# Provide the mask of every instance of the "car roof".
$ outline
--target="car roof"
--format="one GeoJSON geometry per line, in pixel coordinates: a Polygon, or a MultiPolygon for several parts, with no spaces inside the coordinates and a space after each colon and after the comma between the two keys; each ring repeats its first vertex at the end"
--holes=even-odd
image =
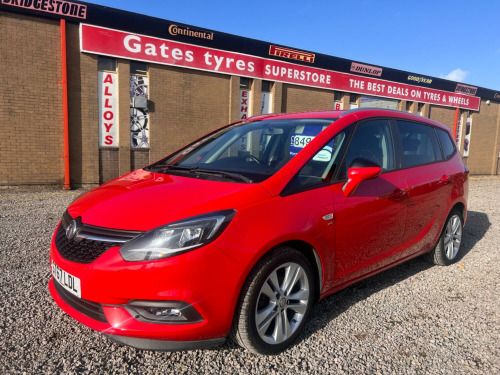
{"type": "Polygon", "coordinates": [[[416,121],[439,127],[449,132],[449,129],[444,125],[428,118],[418,115],[402,111],[388,109],[374,108],[356,108],[358,109],[344,110],[335,110],[309,111],[289,113],[267,114],[258,115],[248,118],[248,121],[262,120],[285,119],[319,118],[343,118],[352,117],[351,121],[355,121],[375,117],[384,117],[404,119],[412,121],[416,121]]]}

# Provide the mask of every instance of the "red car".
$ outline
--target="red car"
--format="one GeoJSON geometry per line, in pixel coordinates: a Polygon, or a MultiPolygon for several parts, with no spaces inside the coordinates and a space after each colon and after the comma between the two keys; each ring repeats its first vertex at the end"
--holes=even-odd
{"type": "Polygon", "coordinates": [[[283,351],[297,338],[311,311],[313,303],[355,282],[424,253],[434,264],[447,265],[457,261],[467,209],[468,173],[450,133],[445,126],[425,118],[397,111],[373,109],[331,111],[257,116],[216,130],[156,163],[113,180],[81,196],[69,206],[55,232],[51,246],[52,279],[48,285],[55,301],[70,316],[120,343],[143,349],[170,350],[200,348],[222,344],[229,335],[245,348],[260,353],[273,354],[283,351]]]}

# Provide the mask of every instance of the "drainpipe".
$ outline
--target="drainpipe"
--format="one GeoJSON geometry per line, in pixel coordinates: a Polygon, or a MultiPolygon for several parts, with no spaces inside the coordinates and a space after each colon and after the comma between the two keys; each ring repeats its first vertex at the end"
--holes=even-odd
{"type": "MultiPolygon", "coordinates": [[[[456,108],[454,123],[454,129],[453,134],[455,142],[457,138],[457,129],[459,113],[459,108],[456,108]]],[[[459,146],[460,148],[460,145],[459,146]]]]}
{"type": "Polygon", "coordinates": [[[71,190],[70,181],[69,152],[69,144],[68,121],[68,101],[67,78],[67,71],[66,48],[66,24],[65,19],[61,19],[60,22],[61,44],[61,58],[62,76],[62,80],[58,82],[62,83],[62,93],[63,115],[63,126],[64,148],[64,155],[62,156],[64,159],[64,185],[63,189],[67,190],[71,190]]]}

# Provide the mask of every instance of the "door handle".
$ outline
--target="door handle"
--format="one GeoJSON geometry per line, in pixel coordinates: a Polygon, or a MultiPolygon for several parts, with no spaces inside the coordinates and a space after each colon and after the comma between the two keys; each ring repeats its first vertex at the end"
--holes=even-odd
{"type": "Polygon", "coordinates": [[[403,198],[403,197],[407,195],[407,194],[406,190],[400,189],[398,188],[394,190],[393,193],[390,194],[390,199],[395,200],[399,200],[403,198]]]}
{"type": "Polygon", "coordinates": [[[441,183],[447,185],[445,184],[450,184],[451,182],[451,178],[447,175],[443,175],[441,179],[438,181],[441,183]]]}

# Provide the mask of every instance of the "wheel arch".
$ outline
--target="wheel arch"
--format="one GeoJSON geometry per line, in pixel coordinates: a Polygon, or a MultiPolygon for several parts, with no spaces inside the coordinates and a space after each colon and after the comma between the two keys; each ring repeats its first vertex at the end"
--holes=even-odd
{"type": "Polygon", "coordinates": [[[462,214],[462,218],[465,224],[466,219],[467,215],[466,208],[463,202],[457,202],[451,209],[449,213],[456,209],[462,214]]]}
{"type": "Polygon", "coordinates": [[[275,246],[267,252],[264,256],[274,249],[279,247],[286,246],[293,248],[302,253],[306,258],[309,262],[313,271],[314,275],[314,281],[316,286],[314,300],[317,301],[321,293],[323,282],[323,267],[320,256],[313,246],[308,243],[304,241],[298,240],[292,240],[283,242],[275,246]]]}

